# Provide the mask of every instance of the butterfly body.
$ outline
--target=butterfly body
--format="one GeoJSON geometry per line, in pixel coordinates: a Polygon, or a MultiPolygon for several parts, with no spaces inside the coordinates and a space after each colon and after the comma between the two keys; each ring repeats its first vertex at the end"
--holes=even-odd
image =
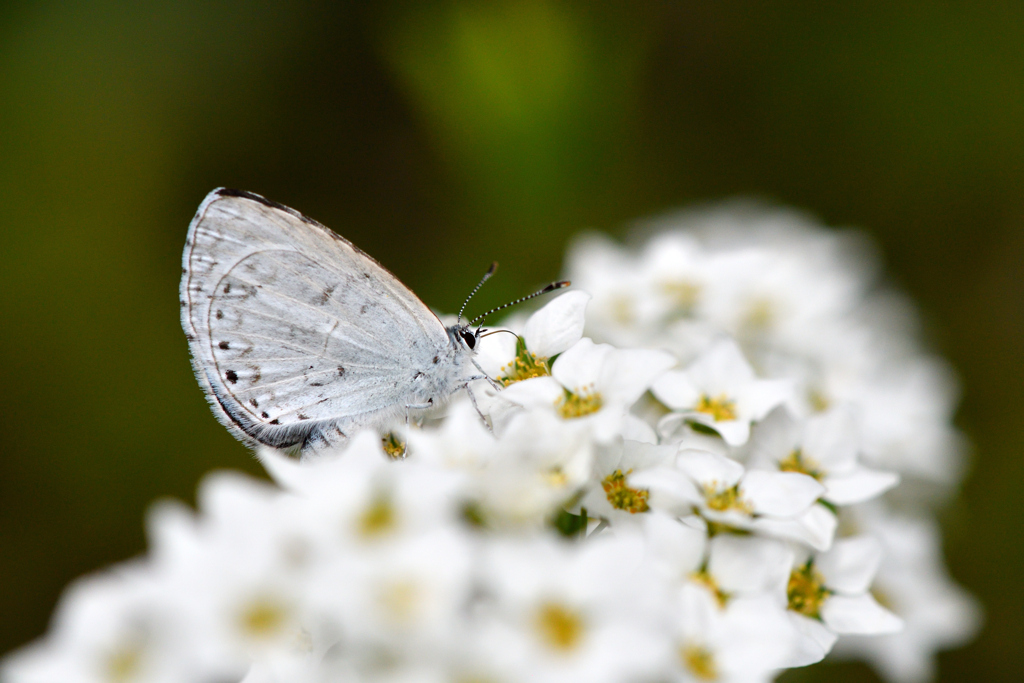
{"type": "Polygon", "coordinates": [[[410,290],[375,260],[329,229],[295,211],[251,193],[221,188],[206,196],[190,226],[184,254],[181,290],[182,321],[190,347],[194,369],[217,418],[245,443],[300,450],[306,455],[340,443],[359,429],[383,426],[413,410],[439,404],[480,375],[473,361],[476,334],[459,325],[446,327],[410,290]]]}

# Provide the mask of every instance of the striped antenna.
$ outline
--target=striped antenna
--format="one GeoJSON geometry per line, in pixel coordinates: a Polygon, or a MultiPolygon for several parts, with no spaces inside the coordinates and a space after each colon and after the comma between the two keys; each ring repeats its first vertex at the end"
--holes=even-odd
{"type": "Polygon", "coordinates": [[[498,264],[495,260],[491,265],[480,281],[474,288],[464,302],[459,312],[457,324],[461,324],[461,319],[465,308],[471,298],[496,271],[498,264]]]}
{"type": "Polygon", "coordinates": [[[572,283],[569,281],[558,281],[550,284],[538,291],[530,295],[518,299],[493,309],[475,318],[467,324],[470,326],[476,325],[478,321],[481,321],[491,314],[534,298],[558,289],[560,289],[568,286],[572,283]]]}

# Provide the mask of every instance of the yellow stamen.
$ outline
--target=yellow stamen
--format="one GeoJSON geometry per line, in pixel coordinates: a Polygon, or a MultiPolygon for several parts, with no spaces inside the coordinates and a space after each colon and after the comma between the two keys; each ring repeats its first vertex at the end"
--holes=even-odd
{"type": "Polygon", "coordinates": [[[633,514],[649,511],[647,501],[649,494],[648,490],[629,488],[626,484],[626,477],[619,468],[602,480],[602,487],[610,504],[617,509],[626,511],[633,514]]]}
{"type": "Polygon", "coordinates": [[[550,375],[550,366],[547,358],[539,358],[524,347],[519,349],[518,353],[512,361],[501,369],[501,375],[498,379],[504,386],[508,386],[512,383],[532,378],[550,375]]]}
{"type": "Polygon", "coordinates": [[[738,484],[723,490],[719,490],[716,481],[709,484],[703,484],[702,487],[707,507],[713,510],[722,512],[730,510],[735,510],[749,515],[753,513],[753,507],[751,503],[743,498],[738,484]]]}
{"type": "Polygon", "coordinates": [[[735,401],[730,400],[725,394],[713,398],[705,394],[701,396],[696,407],[694,409],[699,412],[711,415],[715,422],[736,420],[735,401]]]}
{"type": "Polygon", "coordinates": [[[396,581],[386,586],[379,594],[379,599],[381,604],[392,619],[397,622],[410,622],[415,615],[416,609],[420,601],[422,590],[416,583],[410,580],[396,581]]]}
{"type": "Polygon", "coordinates": [[[400,440],[398,436],[393,432],[389,432],[382,437],[382,444],[385,454],[390,458],[394,460],[405,458],[406,453],[406,443],[400,440]]]}
{"type": "Polygon", "coordinates": [[[692,315],[698,301],[701,290],[700,286],[684,280],[678,280],[676,281],[666,281],[661,283],[661,289],[664,294],[671,299],[675,307],[675,313],[680,316],[685,317],[692,315]]]}
{"type": "Polygon", "coordinates": [[[603,399],[600,393],[594,392],[592,386],[579,389],[575,392],[566,390],[564,396],[556,401],[556,408],[560,416],[565,419],[577,418],[597,412],[603,406],[603,399]]]}
{"type": "Polygon", "coordinates": [[[565,606],[554,603],[544,603],[537,614],[537,626],[544,642],[556,650],[566,651],[574,649],[580,642],[584,634],[584,625],[583,620],[579,614],[565,606]]]}
{"type": "Polygon", "coordinates": [[[816,390],[810,390],[808,393],[808,402],[811,408],[816,412],[824,412],[830,407],[831,403],[827,395],[820,391],[816,390]]]}
{"type": "Polygon", "coordinates": [[[358,518],[357,527],[360,534],[365,537],[381,536],[397,526],[396,512],[389,496],[383,493],[378,493],[358,518]]]}
{"type": "Polygon", "coordinates": [[[729,595],[723,591],[717,583],[713,576],[708,573],[706,569],[702,569],[691,574],[690,578],[696,582],[699,583],[709,590],[716,599],[720,607],[725,608],[729,595]]]}
{"type": "Polygon", "coordinates": [[[142,661],[143,649],[138,643],[131,643],[124,646],[109,655],[106,662],[106,668],[109,680],[113,683],[126,683],[136,678],[140,672],[142,661]]]}
{"type": "Polygon", "coordinates": [[[743,322],[746,327],[755,331],[760,331],[769,329],[774,322],[776,316],[775,307],[771,301],[767,299],[758,299],[752,303],[743,322]]]}
{"type": "Polygon", "coordinates": [[[718,673],[713,654],[711,651],[703,647],[695,645],[690,645],[680,648],[680,656],[683,664],[695,678],[704,681],[713,681],[718,679],[718,673]]]}
{"type": "Polygon", "coordinates": [[[244,607],[239,620],[241,629],[246,635],[258,638],[265,638],[275,635],[285,623],[288,611],[285,605],[276,599],[261,597],[254,600],[244,607]]]}
{"type": "Polygon", "coordinates": [[[812,459],[803,456],[801,449],[797,448],[792,451],[788,456],[779,462],[779,470],[785,472],[792,472],[801,473],[810,476],[819,481],[823,479],[826,473],[819,468],[818,464],[812,459]]]}
{"type": "Polygon", "coordinates": [[[788,608],[791,610],[813,619],[820,619],[820,610],[825,600],[832,594],[824,585],[824,578],[814,569],[813,560],[808,560],[803,566],[793,570],[789,579],[787,587],[788,608]]]}

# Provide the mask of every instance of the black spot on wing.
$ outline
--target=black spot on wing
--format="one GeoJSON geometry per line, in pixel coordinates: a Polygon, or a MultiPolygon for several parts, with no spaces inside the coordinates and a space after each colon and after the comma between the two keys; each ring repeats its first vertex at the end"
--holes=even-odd
{"type": "Polygon", "coordinates": [[[335,290],[336,286],[331,286],[324,289],[324,291],[314,299],[314,303],[321,306],[326,304],[334,290],[335,290]]]}
{"type": "Polygon", "coordinates": [[[265,412],[261,412],[261,417],[265,419],[267,419],[269,418],[269,414],[268,413],[264,411],[265,412]]]}
{"type": "Polygon", "coordinates": [[[223,311],[219,309],[215,311],[215,318],[219,320],[223,318],[223,311]]]}
{"type": "Polygon", "coordinates": [[[435,355],[433,358],[433,364],[437,364],[439,361],[439,356],[435,355]]]}
{"type": "Polygon", "coordinates": [[[259,406],[257,399],[253,398],[251,398],[249,402],[254,408],[258,408],[259,406]]]}
{"type": "Polygon", "coordinates": [[[337,367],[337,372],[339,377],[343,377],[344,376],[346,371],[344,367],[340,366],[337,367]]]}
{"type": "Polygon", "coordinates": [[[229,350],[230,346],[229,342],[225,341],[221,341],[218,345],[220,349],[225,350],[229,350]]]}
{"type": "Polygon", "coordinates": [[[233,384],[237,383],[238,379],[238,376],[236,372],[232,370],[228,370],[225,374],[226,380],[233,384]]]}

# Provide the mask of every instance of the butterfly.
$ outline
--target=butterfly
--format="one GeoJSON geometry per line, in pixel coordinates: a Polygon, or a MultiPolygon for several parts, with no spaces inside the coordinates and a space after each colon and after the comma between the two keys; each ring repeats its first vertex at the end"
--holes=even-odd
{"type": "MultiPolygon", "coordinates": [[[[473,357],[483,328],[470,329],[481,317],[447,326],[408,288],[370,256],[323,225],[290,208],[245,191],[218,188],[205,197],[190,225],[184,251],[180,299],[182,323],[189,345],[194,371],[216,417],[233,435],[253,448],[259,445],[299,451],[304,457],[341,445],[359,429],[381,429],[413,411],[438,406],[476,380],[489,379],[473,357]]],[[[494,311],[569,284],[563,280],[494,311]]],[[[494,273],[494,263],[469,297],[494,273]]]]}

